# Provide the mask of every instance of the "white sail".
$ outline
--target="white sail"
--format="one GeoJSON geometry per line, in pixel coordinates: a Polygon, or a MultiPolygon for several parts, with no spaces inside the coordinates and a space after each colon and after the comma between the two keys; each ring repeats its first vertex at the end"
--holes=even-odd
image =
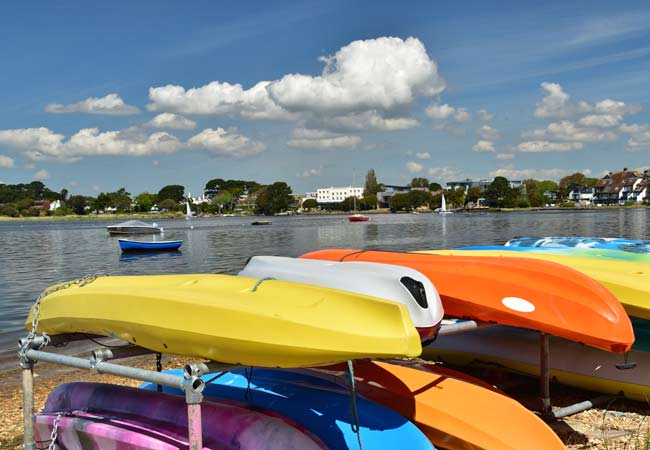
{"type": "Polygon", "coordinates": [[[445,212],[447,211],[446,206],[446,200],[444,194],[442,194],[441,203],[440,213],[441,212],[445,212]]]}
{"type": "Polygon", "coordinates": [[[186,202],[186,219],[188,220],[192,218],[192,212],[190,207],[191,197],[191,196],[188,192],[188,196],[186,202]]]}

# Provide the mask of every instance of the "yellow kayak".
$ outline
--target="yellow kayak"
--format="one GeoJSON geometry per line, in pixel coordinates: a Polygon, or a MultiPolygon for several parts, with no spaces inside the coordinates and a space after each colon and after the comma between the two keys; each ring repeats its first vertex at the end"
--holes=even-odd
{"type": "Polygon", "coordinates": [[[532,258],[559,263],[577,270],[599,282],[608,289],[618,298],[629,316],[646,319],[650,319],[650,268],[648,264],[634,262],[593,259],[543,253],[523,252],[500,250],[428,250],[415,253],[469,256],[497,256],[523,258],[532,258]]]}
{"type": "MultiPolygon", "coordinates": [[[[420,339],[406,307],[402,304],[337,290],[290,282],[211,274],[132,276],[101,277],[83,286],[75,285],[45,296],[40,305],[38,331],[52,335],[67,333],[89,333],[110,336],[159,352],[203,358],[227,363],[271,367],[305,367],[360,358],[413,357],[421,353],[420,339]]],[[[25,325],[29,330],[32,321],[33,307],[25,325]]]]}

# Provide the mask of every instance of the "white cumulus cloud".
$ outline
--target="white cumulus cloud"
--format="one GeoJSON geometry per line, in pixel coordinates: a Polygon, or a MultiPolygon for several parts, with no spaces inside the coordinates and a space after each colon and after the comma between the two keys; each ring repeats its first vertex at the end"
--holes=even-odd
{"type": "Polygon", "coordinates": [[[529,141],[521,142],[516,149],[521,152],[535,153],[546,152],[564,152],[582,149],[585,145],[581,142],[555,142],[536,140],[538,141],[529,141]]]}
{"type": "Polygon", "coordinates": [[[630,137],[626,144],[626,148],[629,150],[633,150],[650,149],[650,131],[642,131],[644,132],[639,132],[635,134],[630,137]]]}
{"type": "Polygon", "coordinates": [[[415,154],[416,158],[422,160],[427,160],[431,158],[431,154],[428,152],[420,152],[415,154]]]}
{"type": "Polygon", "coordinates": [[[619,125],[623,118],[623,115],[611,114],[591,114],[581,118],[578,122],[581,125],[589,127],[597,127],[606,128],[615,127],[619,125]]]}
{"type": "Polygon", "coordinates": [[[262,119],[285,120],[300,122],[306,121],[314,127],[353,130],[398,130],[412,128],[420,125],[417,120],[402,115],[418,97],[436,95],[446,88],[444,81],[438,73],[436,63],[429,57],[422,42],[415,38],[404,39],[389,37],[355,41],[339,49],[334,55],[319,58],[325,65],[321,75],[288,74],[277,80],[261,81],[247,90],[239,84],[214,81],[204,86],[187,89],[177,85],[171,85],[149,88],[150,111],[190,114],[202,114],[223,115],[248,119],[262,119]]]}
{"type": "Polygon", "coordinates": [[[457,168],[446,166],[436,167],[429,168],[427,172],[429,176],[434,178],[443,182],[453,180],[461,177],[463,172],[457,168]]]}
{"type": "Polygon", "coordinates": [[[301,177],[305,177],[304,178],[308,177],[319,176],[321,175],[321,168],[313,168],[305,170],[297,176],[301,177]]]}
{"type": "Polygon", "coordinates": [[[499,160],[511,160],[515,158],[515,155],[512,153],[500,153],[496,154],[496,159],[499,160]]]}
{"type": "Polygon", "coordinates": [[[501,136],[498,130],[495,128],[488,125],[482,125],[477,131],[480,137],[481,137],[486,140],[495,140],[500,138],[501,136]]]}
{"type": "Polygon", "coordinates": [[[558,168],[544,169],[516,169],[512,167],[502,167],[490,172],[490,176],[493,177],[501,176],[510,180],[539,179],[543,179],[558,180],[565,176],[573,173],[580,172],[580,170],[574,170],[558,168]]]}
{"type": "Polygon", "coordinates": [[[526,139],[547,140],[578,141],[588,142],[607,141],[616,139],[617,135],[613,132],[589,128],[576,127],[574,123],[569,121],[553,122],[545,128],[526,131],[521,133],[521,137],[526,139]]]}
{"type": "Polygon", "coordinates": [[[426,108],[425,113],[428,117],[435,119],[443,120],[449,118],[455,113],[456,110],[457,109],[447,104],[443,104],[441,105],[439,104],[435,103],[430,105],[430,106],[426,108]]]}
{"type": "Polygon", "coordinates": [[[477,113],[478,116],[480,120],[487,122],[493,120],[494,116],[494,115],[485,109],[480,109],[477,113]]]}
{"type": "Polygon", "coordinates": [[[50,103],[46,106],[45,111],[51,113],[59,114],[66,113],[82,113],[106,115],[128,115],[137,114],[141,111],[137,107],[126,104],[118,94],[112,93],[100,98],[91,97],[77,103],[69,104],[50,103]]]}
{"type": "Polygon", "coordinates": [[[633,124],[622,124],[619,128],[620,131],[626,133],[637,133],[646,131],[650,131],[650,125],[644,124],[645,125],[633,124]]]}
{"type": "Polygon", "coordinates": [[[46,170],[42,169],[33,174],[32,178],[35,180],[43,181],[49,178],[49,174],[46,170]]]}
{"type": "Polygon", "coordinates": [[[319,150],[333,150],[347,148],[352,148],[358,145],[361,141],[360,136],[346,135],[332,132],[325,130],[301,128],[292,130],[291,139],[286,143],[289,147],[319,150]]]}
{"type": "Polygon", "coordinates": [[[538,103],[535,112],[535,116],[541,118],[563,118],[570,115],[569,106],[569,95],[565,93],[561,85],[557,83],[542,82],[541,86],[544,96],[541,102],[538,103]]]}
{"type": "Polygon", "coordinates": [[[265,150],[265,146],[263,143],[254,141],[247,137],[239,134],[234,130],[226,130],[222,128],[215,129],[207,128],[202,131],[198,134],[190,138],[187,142],[187,147],[202,149],[219,156],[242,157],[254,156],[265,150]]]}
{"type": "Polygon", "coordinates": [[[156,116],[151,120],[144,125],[154,128],[166,128],[180,130],[191,130],[197,127],[195,122],[180,115],[171,113],[161,113],[156,116]]]}
{"type": "Polygon", "coordinates": [[[10,157],[3,155],[0,154],[0,168],[12,168],[16,165],[15,164],[14,160],[10,157]]]}
{"type": "Polygon", "coordinates": [[[406,167],[409,172],[413,174],[418,173],[422,171],[423,167],[422,165],[416,162],[411,161],[406,163],[406,167]]]}
{"type": "Polygon", "coordinates": [[[480,140],[471,148],[476,152],[495,152],[495,150],[494,143],[490,141],[484,140],[480,140]]]}

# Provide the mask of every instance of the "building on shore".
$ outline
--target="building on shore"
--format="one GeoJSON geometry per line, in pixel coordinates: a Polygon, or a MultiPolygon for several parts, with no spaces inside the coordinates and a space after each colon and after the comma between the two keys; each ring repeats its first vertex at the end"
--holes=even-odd
{"type": "MultiPolygon", "coordinates": [[[[488,179],[473,180],[467,179],[462,181],[456,181],[446,182],[447,190],[457,190],[461,189],[466,191],[470,188],[477,187],[479,188],[481,192],[485,191],[490,185],[494,180],[486,180],[488,179]]],[[[524,185],[522,180],[508,180],[511,188],[516,189],[520,188],[524,185]]]]}
{"type": "Polygon", "coordinates": [[[577,186],[569,192],[568,200],[573,202],[578,205],[583,206],[587,206],[593,204],[594,191],[595,193],[594,187],[588,186],[577,186]]]}
{"type": "Polygon", "coordinates": [[[650,178],[650,171],[647,170],[642,173],[638,171],[630,170],[624,167],[623,171],[609,173],[597,181],[594,190],[593,203],[597,205],[622,205],[629,201],[639,203],[645,201],[648,197],[648,181],[650,178]]]}
{"type": "Polygon", "coordinates": [[[324,204],[339,203],[350,197],[356,197],[360,200],[363,196],[363,187],[358,187],[349,186],[347,187],[338,187],[318,188],[316,194],[316,201],[320,204],[324,204]]]}
{"type": "Polygon", "coordinates": [[[390,199],[393,195],[398,194],[408,193],[412,189],[410,186],[388,185],[384,185],[384,191],[376,193],[377,198],[378,208],[388,208],[390,199]]]}

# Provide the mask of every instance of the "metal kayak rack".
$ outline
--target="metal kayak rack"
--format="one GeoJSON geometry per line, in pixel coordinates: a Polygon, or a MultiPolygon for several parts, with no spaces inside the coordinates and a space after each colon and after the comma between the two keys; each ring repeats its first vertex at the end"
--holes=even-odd
{"type": "MultiPolygon", "coordinates": [[[[541,416],[550,419],[561,419],[587,410],[599,405],[607,403],[621,397],[613,395],[606,395],[600,396],[564,407],[553,410],[550,395],[550,355],[549,334],[540,332],[540,357],[539,362],[540,366],[539,383],[539,396],[541,407],[539,412],[541,416]]],[[[471,320],[464,320],[449,324],[444,324],[439,328],[438,336],[448,335],[470,331],[476,329],[496,326],[497,324],[483,322],[471,320]]],[[[616,366],[620,370],[627,370],[636,367],[636,363],[628,363],[626,358],[624,363],[616,366]]]]}
{"type": "Polygon", "coordinates": [[[23,450],[36,450],[34,408],[34,366],[36,362],[41,361],[137,380],[183,390],[188,410],[188,441],[190,450],[199,450],[203,449],[201,407],[205,383],[200,377],[210,368],[204,363],[200,362],[186,365],[182,375],[175,375],[117,364],[108,361],[136,356],[157,353],[145,348],[129,345],[121,347],[103,348],[92,350],[88,358],[64,355],[40,350],[50,342],[63,346],[74,340],[88,339],[87,335],[70,334],[50,337],[42,335],[19,339],[21,373],[22,377],[24,434],[23,450]]]}

